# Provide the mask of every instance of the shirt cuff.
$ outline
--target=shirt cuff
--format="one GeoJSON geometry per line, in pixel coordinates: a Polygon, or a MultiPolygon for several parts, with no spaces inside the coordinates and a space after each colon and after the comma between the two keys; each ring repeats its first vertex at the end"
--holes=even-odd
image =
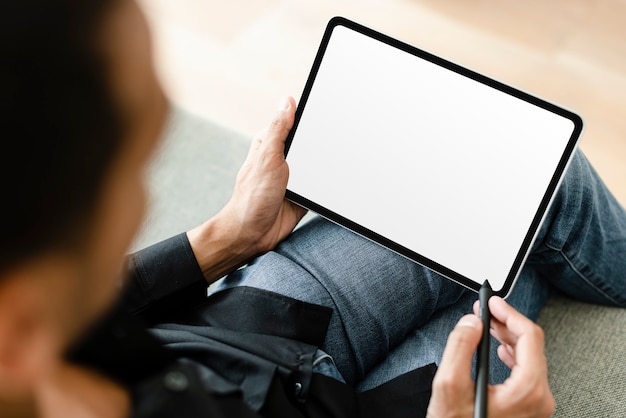
{"type": "Polygon", "coordinates": [[[188,240],[186,233],[182,233],[148,247],[135,253],[130,256],[131,278],[131,286],[138,287],[147,305],[161,300],[193,285],[204,282],[208,287],[188,240]]]}

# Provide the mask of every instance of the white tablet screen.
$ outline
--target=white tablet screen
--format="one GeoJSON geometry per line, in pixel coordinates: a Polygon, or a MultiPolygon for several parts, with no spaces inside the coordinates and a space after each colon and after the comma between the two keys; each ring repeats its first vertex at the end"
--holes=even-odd
{"type": "Polygon", "coordinates": [[[290,172],[287,197],[476,291],[487,278],[494,290],[504,296],[510,289],[527,254],[540,221],[574,148],[583,124],[576,115],[341,18],[335,18],[330,22],[299,106],[295,125],[288,140],[287,160],[290,172]]]}

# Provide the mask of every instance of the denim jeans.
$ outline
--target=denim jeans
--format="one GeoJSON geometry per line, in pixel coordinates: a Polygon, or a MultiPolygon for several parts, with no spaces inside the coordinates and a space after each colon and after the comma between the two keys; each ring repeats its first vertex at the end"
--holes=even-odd
{"type": "MultiPolygon", "coordinates": [[[[477,294],[415,263],[322,218],[315,218],[299,228],[273,251],[261,256],[245,267],[231,274],[221,281],[216,290],[242,285],[265,289],[308,302],[330,307],[334,310],[325,342],[315,363],[315,371],[343,380],[361,390],[372,388],[406,372],[433,362],[439,364],[448,335],[461,316],[471,311],[477,294]]],[[[558,291],[583,301],[614,306],[626,306],[626,212],[607,189],[582,153],[577,150],[514,288],[507,301],[534,321],[551,292],[558,291]]],[[[496,355],[497,342],[492,341],[490,379],[492,383],[502,382],[510,373],[496,355]]]]}

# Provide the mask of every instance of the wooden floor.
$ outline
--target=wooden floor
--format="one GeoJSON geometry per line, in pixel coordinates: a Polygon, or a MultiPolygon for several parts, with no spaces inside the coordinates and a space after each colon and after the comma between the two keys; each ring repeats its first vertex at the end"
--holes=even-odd
{"type": "Polygon", "coordinates": [[[155,45],[157,68],[170,97],[184,107],[233,129],[251,136],[268,123],[280,98],[287,94],[299,98],[326,23],[332,16],[342,15],[453,61],[571,109],[580,114],[586,123],[581,146],[615,195],[624,204],[626,200],[626,0],[317,0],[140,0],[152,27],[155,45]]]}

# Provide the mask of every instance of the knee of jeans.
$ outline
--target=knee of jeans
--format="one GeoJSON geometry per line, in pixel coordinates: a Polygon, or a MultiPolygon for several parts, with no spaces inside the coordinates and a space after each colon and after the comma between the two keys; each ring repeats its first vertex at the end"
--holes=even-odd
{"type": "Polygon", "coordinates": [[[597,206],[596,198],[597,194],[597,187],[592,168],[581,151],[577,150],[574,155],[557,191],[545,216],[533,247],[533,253],[539,253],[543,251],[562,250],[573,235],[583,233],[589,226],[593,217],[593,212],[597,206]]]}

